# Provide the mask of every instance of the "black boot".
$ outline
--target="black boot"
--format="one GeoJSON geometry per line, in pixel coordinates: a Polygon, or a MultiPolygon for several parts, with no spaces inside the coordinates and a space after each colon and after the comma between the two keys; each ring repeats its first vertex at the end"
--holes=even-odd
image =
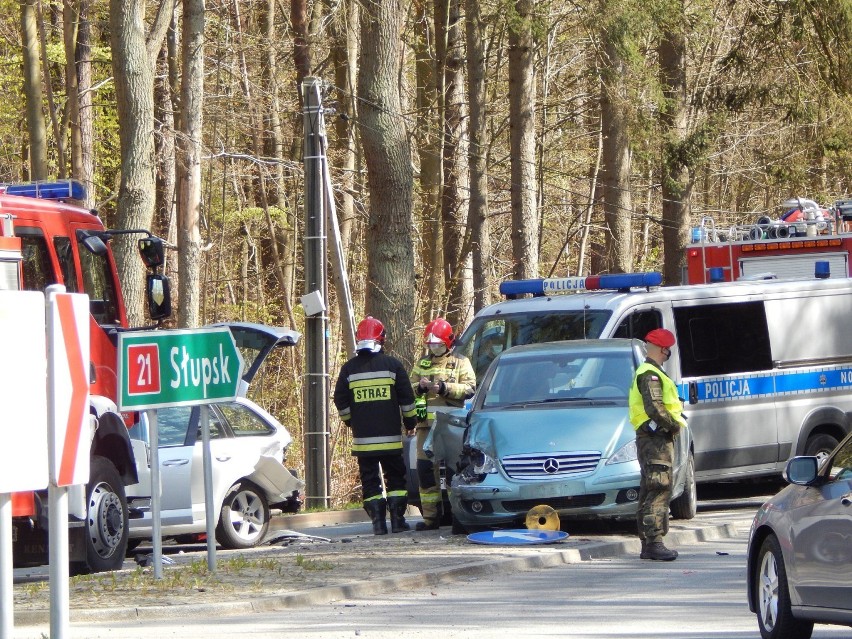
{"type": "Polygon", "coordinates": [[[409,524],[405,520],[404,516],[407,506],[407,497],[403,496],[388,497],[387,502],[391,523],[391,532],[396,533],[408,531],[411,529],[409,524]]]}
{"type": "Polygon", "coordinates": [[[646,558],[651,560],[662,561],[672,561],[676,559],[678,555],[677,551],[668,549],[662,542],[647,542],[645,550],[641,556],[644,560],[646,558]]]}
{"type": "Polygon", "coordinates": [[[374,535],[386,535],[388,532],[386,522],[386,509],[387,501],[383,498],[371,500],[364,502],[364,509],[370,517],[372,522],[374,535]]]}

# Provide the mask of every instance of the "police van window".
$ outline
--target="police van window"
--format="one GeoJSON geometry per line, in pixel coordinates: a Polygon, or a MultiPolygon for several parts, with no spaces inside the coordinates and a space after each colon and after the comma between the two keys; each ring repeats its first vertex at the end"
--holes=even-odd
{"type": "Polygon", "coordinates": [[[41,229],[30,227],[17,227],[16,234],[21,237],[23,258],[22,268],[23,274],[23,290],[41,291],[50,285],[58,283],[50,258],[49,249],[41,229]]]}
{"type": "Polygon", "coordinates": [[[97,255],[82,247],[79,252],[84,291],[90,297],[90,312],[97,322],[102,325],[115,324],[119,322],[116,300],[117,299],[111,270],[106,254],[97,255]]]}
{"type": "Polygon", "coordinates": [[[54,237],[54,247],[62,274],[64,282],[67,292],[79,292],[79,288],[72,247],[70,238],[61,236],[54,237]]]}
{"type": "Polygon", "coordinates": [[[644,310],[632,313],[621,322],[614,333],[613,337],[618,338],[634,338],[644,340],[645,336],[651,331],[662,326],[662,320],[660,312],[656,310],[644,310]]]}
{"type": "Polygon", "coordinates": [[[768,370],[772,368],[771,352],[764,303],[759,301],[746,303],[718,304],[673,308],[678,339],[677,347],[680,359],[682,377],[690,377],[720,375],[768,370]]]}

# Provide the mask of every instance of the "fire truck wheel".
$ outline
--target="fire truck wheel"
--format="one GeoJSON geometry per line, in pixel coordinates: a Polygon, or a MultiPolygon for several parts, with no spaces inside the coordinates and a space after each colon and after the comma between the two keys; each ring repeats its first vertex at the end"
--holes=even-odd
{"type": "Polygon", "coordinates": [[[256,546],[264,539],[269,525],[270,514],[268,502],[265,496],[255,485],[248,481],[242,481],[233,485],[226,494],[216,531],[217,541],[224,547],[230,549],[244,549],[256,546]]]}
{"type": "Polygon", "coordinates": [[[109,459],[95,455],[91,460],[90,477],[87,487],[88,498],[86,529],[87,565],[89,572],[99,572],[121,569],[127,551],[129,527],[128,518],[128,508],[123,483],[116,469],[109,459]]]}

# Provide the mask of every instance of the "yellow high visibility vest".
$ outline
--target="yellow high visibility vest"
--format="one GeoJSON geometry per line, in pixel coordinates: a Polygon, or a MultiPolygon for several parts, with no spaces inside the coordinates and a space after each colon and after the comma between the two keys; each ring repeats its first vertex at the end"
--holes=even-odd
{"type": "Polygon", "coordinates": [[[686,421],[682,416],[683,408],[678,393],[676,383],[657,367],[645,361],[638,368],[628,395],[629,419],[635,430],[651,419],[646,413],[642,396],[638,389],[637,380],[640,375],[650,371],[655,371],[660,379],[663,392],[663,404],[668,412],[682,427],[686,427],[686,421]]]}

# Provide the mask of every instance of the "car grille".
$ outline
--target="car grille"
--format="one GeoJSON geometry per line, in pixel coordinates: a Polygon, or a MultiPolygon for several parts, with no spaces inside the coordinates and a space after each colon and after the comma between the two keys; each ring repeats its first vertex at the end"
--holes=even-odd
{"type": "Polygon", "coordinates": [[[567,477],[594,471],[600,461],[601,453],[597,451],[574,451],[546,454],[531,454],[507,456],[502,458],[502,465],[507,475],[511,478],[519,480],[536,480],[567,477]]]}
{"type": "Polygon", "coordinates": [[[523,512],[528,511],[536,506],[542,505],[546,505],[558,510],[565,510],[575,508],[593,507],[601,505],[605,499],[605,494],[601,493],[597,494],[588,494],[573,496],[546,498],[527,500],[519,500],[503,501],[502,504],[504,509],[510,512],[523,512]]]}

